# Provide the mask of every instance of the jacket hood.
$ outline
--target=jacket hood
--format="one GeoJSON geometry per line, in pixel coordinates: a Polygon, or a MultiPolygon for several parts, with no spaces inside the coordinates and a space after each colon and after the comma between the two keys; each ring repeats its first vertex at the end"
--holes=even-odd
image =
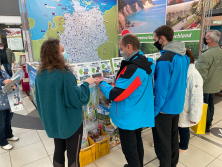
{"type": "Polygon", "coordinates": [[[134,64],[138,66],[142,69],[146,71],[147,74],[150,74],[152,71],[150,67],[151,67],[152,63],[153,62],[149,62],[147,58],[144,56],[143,52],[139,51],[141,52],[136,53],[132,58],[131,57],[129,61],[125,60],[122,60],[120,69],[118,73],[117,72],[117,77],[121,71],[122,71],[124,67],[130,64],[134,64]]]}
{"type": "Polygon", "coordinates": [[[164,51],[168,51],[173,52],[182,56],[186,55],[186,52],[185,43],[180,41],[171,41],[173,42],[169,42],[163,49],[164,51]]]}
{"type": "Polygon", "coordinates": [[[145,70],[147,74],[150,74],[151,73],[150,68],[150,67],[152,64],[152,62],[149,62],[147,58],[144,56],[143,52],[140,51],[140,52],[135,55],[131,60],[132,63],[135,64],[140,67],[140,68],[145,70]]]}

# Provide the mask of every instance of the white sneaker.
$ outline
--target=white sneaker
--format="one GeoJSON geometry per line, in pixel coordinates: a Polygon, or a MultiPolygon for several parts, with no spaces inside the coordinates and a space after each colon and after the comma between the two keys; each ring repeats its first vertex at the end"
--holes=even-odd
{"type": "Polygon", "coordinates": [[[9,144],[7,145],[2,147],[3,149],[8,150],[12,149],[13,147],[13,146],[9,144]]]}
{"type": "Polygon", "coordinates": [[[13,137],[6,140],[11,141],[16,141],[20,139],[17,137],[13,137]]]}

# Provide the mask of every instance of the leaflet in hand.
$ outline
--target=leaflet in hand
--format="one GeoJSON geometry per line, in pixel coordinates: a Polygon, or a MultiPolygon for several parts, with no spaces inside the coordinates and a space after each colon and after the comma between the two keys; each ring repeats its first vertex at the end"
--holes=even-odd
{"type": "Polygon", "coordinates": [[[20,94],[19,88],[17,86],[11,93],[7,94],[10,106],[12,112],[14,112],[18,111],[23,110],[23,106],[22,101],[20,94]]]}
{"type": "Polygon", "coordinates": [[[11,93],[11,86],[16,84],[16,83],[20,82],[20,75],[18,75],[18,76],[14,78],[11,84],[4,86],[2,90],[3,90],[4,93],[11,93]]]}

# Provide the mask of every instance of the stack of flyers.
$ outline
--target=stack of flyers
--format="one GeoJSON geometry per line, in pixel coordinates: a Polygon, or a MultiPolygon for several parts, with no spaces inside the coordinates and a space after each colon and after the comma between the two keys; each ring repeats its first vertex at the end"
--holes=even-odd
{"type": "Polygon", "coordinates": [[[13,77],[15,78],[11,80],[13,80],[11,84],[9,85],[4,86],[2,89],[4,93],[11,93],[12,92],[11,87],[11,86],[16,84],[16,83],[20,82],[20,75],[16,76],[18,77],[13,77]]]}
{"type": "Polygon", "coordinates": [[[152,58],[155,62],[155,54],[145,54],[146,59],[147,58],[152,58]]]}
{"type": "Polygon", "coordinates": [[[102,77],[102,73],[101,64],[100,62],[91,62],[90,64],[89,62],[90,68],[90,72],[92,77],[95,78],[100,77],[98,78],[102,77]]]}
{"type": "Polygon", "coordinates": [[[122,60],[123,60],[123,57],[120,57],[116,58],[112,58],[112,62],[114,73],[115,74],[117,74],[120,68],[122,60]]]}
{"type": "Polygon", "coordinates": [[[110,60],[103,60],[105,61],[101,61],[102,73],[103,77],[109,77],[107,76],[112,75],[112,71],[111,67],[110,60]]]}
{"type": "Polygon", "coordinates": [[[20,94],[19,88],[17,86],[11,93],[7,94],[9,102],[11,109],[12,112],[14,112],[18,111],[23,110],[23,106],[22,101],[20,94]]]}
{"type": "Polygon", "coordinates": [[[77,72],[77,76],[79,81],[83,82],[84,81],[88,78],[90,77],[89,64],[87,63],[83,63],[81,64],[77,64],[75,67],[75,68],[77,72]]]}
{"type": "Polygon", "coordinates": [[[18,69],[14,75],[13,75],[11,79],[13,80],[19,76],[20,76],[20,79],[23,79],[25,76],[24,72],[22,68],[21,68],[19,69],[18,69]]]}

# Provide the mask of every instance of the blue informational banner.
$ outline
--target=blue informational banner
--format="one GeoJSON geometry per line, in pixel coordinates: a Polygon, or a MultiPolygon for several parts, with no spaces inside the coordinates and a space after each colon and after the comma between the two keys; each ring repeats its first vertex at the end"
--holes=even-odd
{"type": "Polygon", "coordinates": [[[30,79],[29,83],[30,81],[30,94],[35,105],[37,106],[36,100],[35,87],[35,79],[37,74],[37,70],[32,67],[29,65],[28,66],[29,81],[30,79]]]}

